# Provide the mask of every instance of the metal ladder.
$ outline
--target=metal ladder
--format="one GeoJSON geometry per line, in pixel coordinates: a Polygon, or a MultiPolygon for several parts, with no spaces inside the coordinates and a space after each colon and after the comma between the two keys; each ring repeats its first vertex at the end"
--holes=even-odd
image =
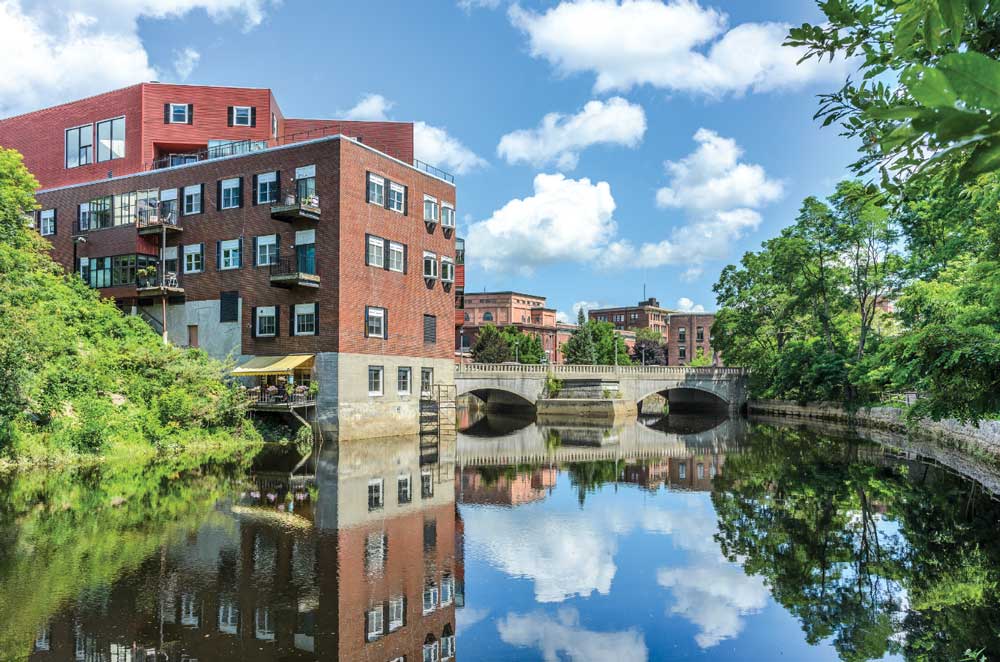
{"type": "Polygon", "coordinates": [[[456,431],[456,409],[457,389],[454,384],[434,384],[426,396],[422,394],[419,407],[421,441],[423,442],[425,437],[434,437],[434,441],[440,441],[441,437],[448,434],[454,435],[456,431]]]}

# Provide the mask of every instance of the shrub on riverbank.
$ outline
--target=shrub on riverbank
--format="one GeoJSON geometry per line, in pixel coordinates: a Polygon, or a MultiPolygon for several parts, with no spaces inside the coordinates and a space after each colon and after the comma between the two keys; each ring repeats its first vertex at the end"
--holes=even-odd
{"type": "Polygon", "coordinates": [[[37,185],[16,151],[0,149],[0,452],[5,459],[24,462],[58,461],[89,456],[149,456],[159,451],[180,449],[215,435],[239,434],[255,440],[258,435],[244,417],[245,402],[234,385],[225,382],[225,367],[199,350],[184,350],[166,345],[140,318],[123,315],[110,301],[104,301],[74,274],[68,274],[48,256],[48,243],[31,229],[25,219],[35,206],[33,195],[37,185]]]}

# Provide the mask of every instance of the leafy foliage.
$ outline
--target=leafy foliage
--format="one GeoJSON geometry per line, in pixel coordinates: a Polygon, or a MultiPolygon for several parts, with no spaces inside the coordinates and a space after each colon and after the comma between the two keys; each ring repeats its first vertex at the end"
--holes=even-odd
{"type": "Polygon", "coordinates": [[[480,328],[479,333],[471,351],[474,361],[481,363],[501,363],[511,360],[512,357],[509,344],[495,325],[487,324],[480,328]]]}

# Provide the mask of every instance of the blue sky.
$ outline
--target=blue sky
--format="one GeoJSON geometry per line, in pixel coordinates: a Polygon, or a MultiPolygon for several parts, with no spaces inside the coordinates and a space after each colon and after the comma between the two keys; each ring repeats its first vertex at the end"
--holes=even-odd
{"type": "Polygon", "coordinates": [[[467,291],[514,289],[548,296],[550,305],[571,316],[577,303],[624,304],[640,300],[644,288],[668,306],[693,305],[714,309],[713,285],[721,268],[789,224],[805,195],[827,195],[853,158],[853,145],[813,121],[816,93],[835,89],[849,70],[845,63],[794,67],[795,53],[779,45],[787,25],[821,19],[813,2],[584,1],[506,3],[502,0],[466,0],[458,2],[271,3],[264,0],[87,0],[40,3],[0,0],[0,57],[15,65],[0,89],[0,116],[146,80],[272,87],[286,116],[381,118],[417,122],[417,156],[457,174],[460,233],[468,238],[467,291]]]}

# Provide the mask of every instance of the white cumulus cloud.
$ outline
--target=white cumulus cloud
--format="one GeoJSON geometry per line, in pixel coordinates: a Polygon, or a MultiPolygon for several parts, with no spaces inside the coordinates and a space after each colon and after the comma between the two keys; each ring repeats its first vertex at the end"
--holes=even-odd
{"type": "Polygon", "coordinates": [[[702,128],[693,135],[697,146],[692,153],[677,161],[667,161],[664,166],[670,182],[656,192],[656,204],[663,209],[680,210],[686,222],[675,227],[665,239],[636,246],[628,240],[619,240],[610,245],[602,258],[603,264],[610,267],[656,267],[666,265],[691,265],[684,277],[689,280],[700,275],[703,261],[727,258],[731,244],[760,226],[762,219],[758,209],[779,199],[783,193],[783,182],[769,178],[763,166],[740,161],[743,151],[734,140],[723,137],[713,131],[702,128]]]}
{"type": "Polygon", "coordinates": [[[474,222],[469,228],[467,245],[471,256],[486,270],[517,271],[529,275],[536,266],[566,261],[588,261],[598,256],[617,231],[613,217],[615,205],[608,182],[592,183],[589,178],[571,179],[561,174],[539,174],[534,178],[534,193],[522,199],[511,200],[485,220],[474,222]]]}
{"type": "Polygon", "coordinates": [[[797,65],[803,51],[782,46],[789,27],[782,23],[744,23],[730,28],[727,15],[717,9],[702,6],[695,0],[565,0],[539,14],[514,4],[509,11],[510,21],[527,35],[531,55],[548,61],[562,74],[590,72],[596,75],[594,91],[626,90],[643,85],[716,97],[799,87],[814,81],[842,81],[849,68],[848,62],[820,63],[813,60],[797,65]]]}
{"type": "Polygon", "coordinates": [[[704,312],[705,310],[704,306],[700,304],[695,304],[693,300],[687,297],[682,297],[677,300],[676,307],[679,310],[685,312],[704,312]]]}
{"type": "MultiPolygon", "coordinates": [[[[193,10],[202,9],[215,21],[242,19],[242,28],[249,29],[261,24],[269,0],[78,0],[74,2],[64,0],[28,5],[16,0],[0,0],[0,60],[5,63],[4,74],[0,79],[0,117],[16,114],[148,80],[171,78],[170,68],[162,69],[153,65],[139,35],[138,25],[139,19],[160,19],[180,17],[193,10]]],[[[175,73],[183,79],[184,63],[175,73]]]]}
{"type": "Polygon", "coordinates": [[[545,115],[537,128],[516,130],[501,137],[496,153],[510,164],[526,163],[539,168],[554,162],[560,170],[573,170],[578,163],[580,151],[593,145],[608,144],[635,147],[641,142],[646,130],[646,117],[643,108],[620,97],[614,97],[606,101],[596,100],[588,102],[581,111],[571,116],[553,112],[545,115]]]}
{"type": "Polygon", "coordinates": [[[187,80],[199,62],[201,57],[200,53],[195,48],[187,47],[182,50],[175,52],[175,56],[173,64],[174,69],[180,81],[187,80]]]}
{"type": "MultiPolygon", "coordinates": [[[[415,158],[458,175],[463,175],[488,165],[486,161],[445,130],[418,120],[414,125],[414,146],[415,158]]],[[[395,106],[394,102],[380,94],[368,93],[351,109],[336,111],[342,119],[360,121],[390,121],[389,111],[395,106]]]]}
{"type": "Polygon", "coordinates": [[[501,640],[508,644],[523,647],[534,647],[540,650],[545,662],[557,662],[564,659],[574,662],[603,662],[607,660],[627,660],[631,662],[643,662],[648,659],[648,650],[641,632],[634,629],[622,631],[601,632],[584,629],[580,625],[578,611],[570,607],[558,610],[555,618],[542,612],[523,614],[511,613],[496,623],[501,640]]]}

